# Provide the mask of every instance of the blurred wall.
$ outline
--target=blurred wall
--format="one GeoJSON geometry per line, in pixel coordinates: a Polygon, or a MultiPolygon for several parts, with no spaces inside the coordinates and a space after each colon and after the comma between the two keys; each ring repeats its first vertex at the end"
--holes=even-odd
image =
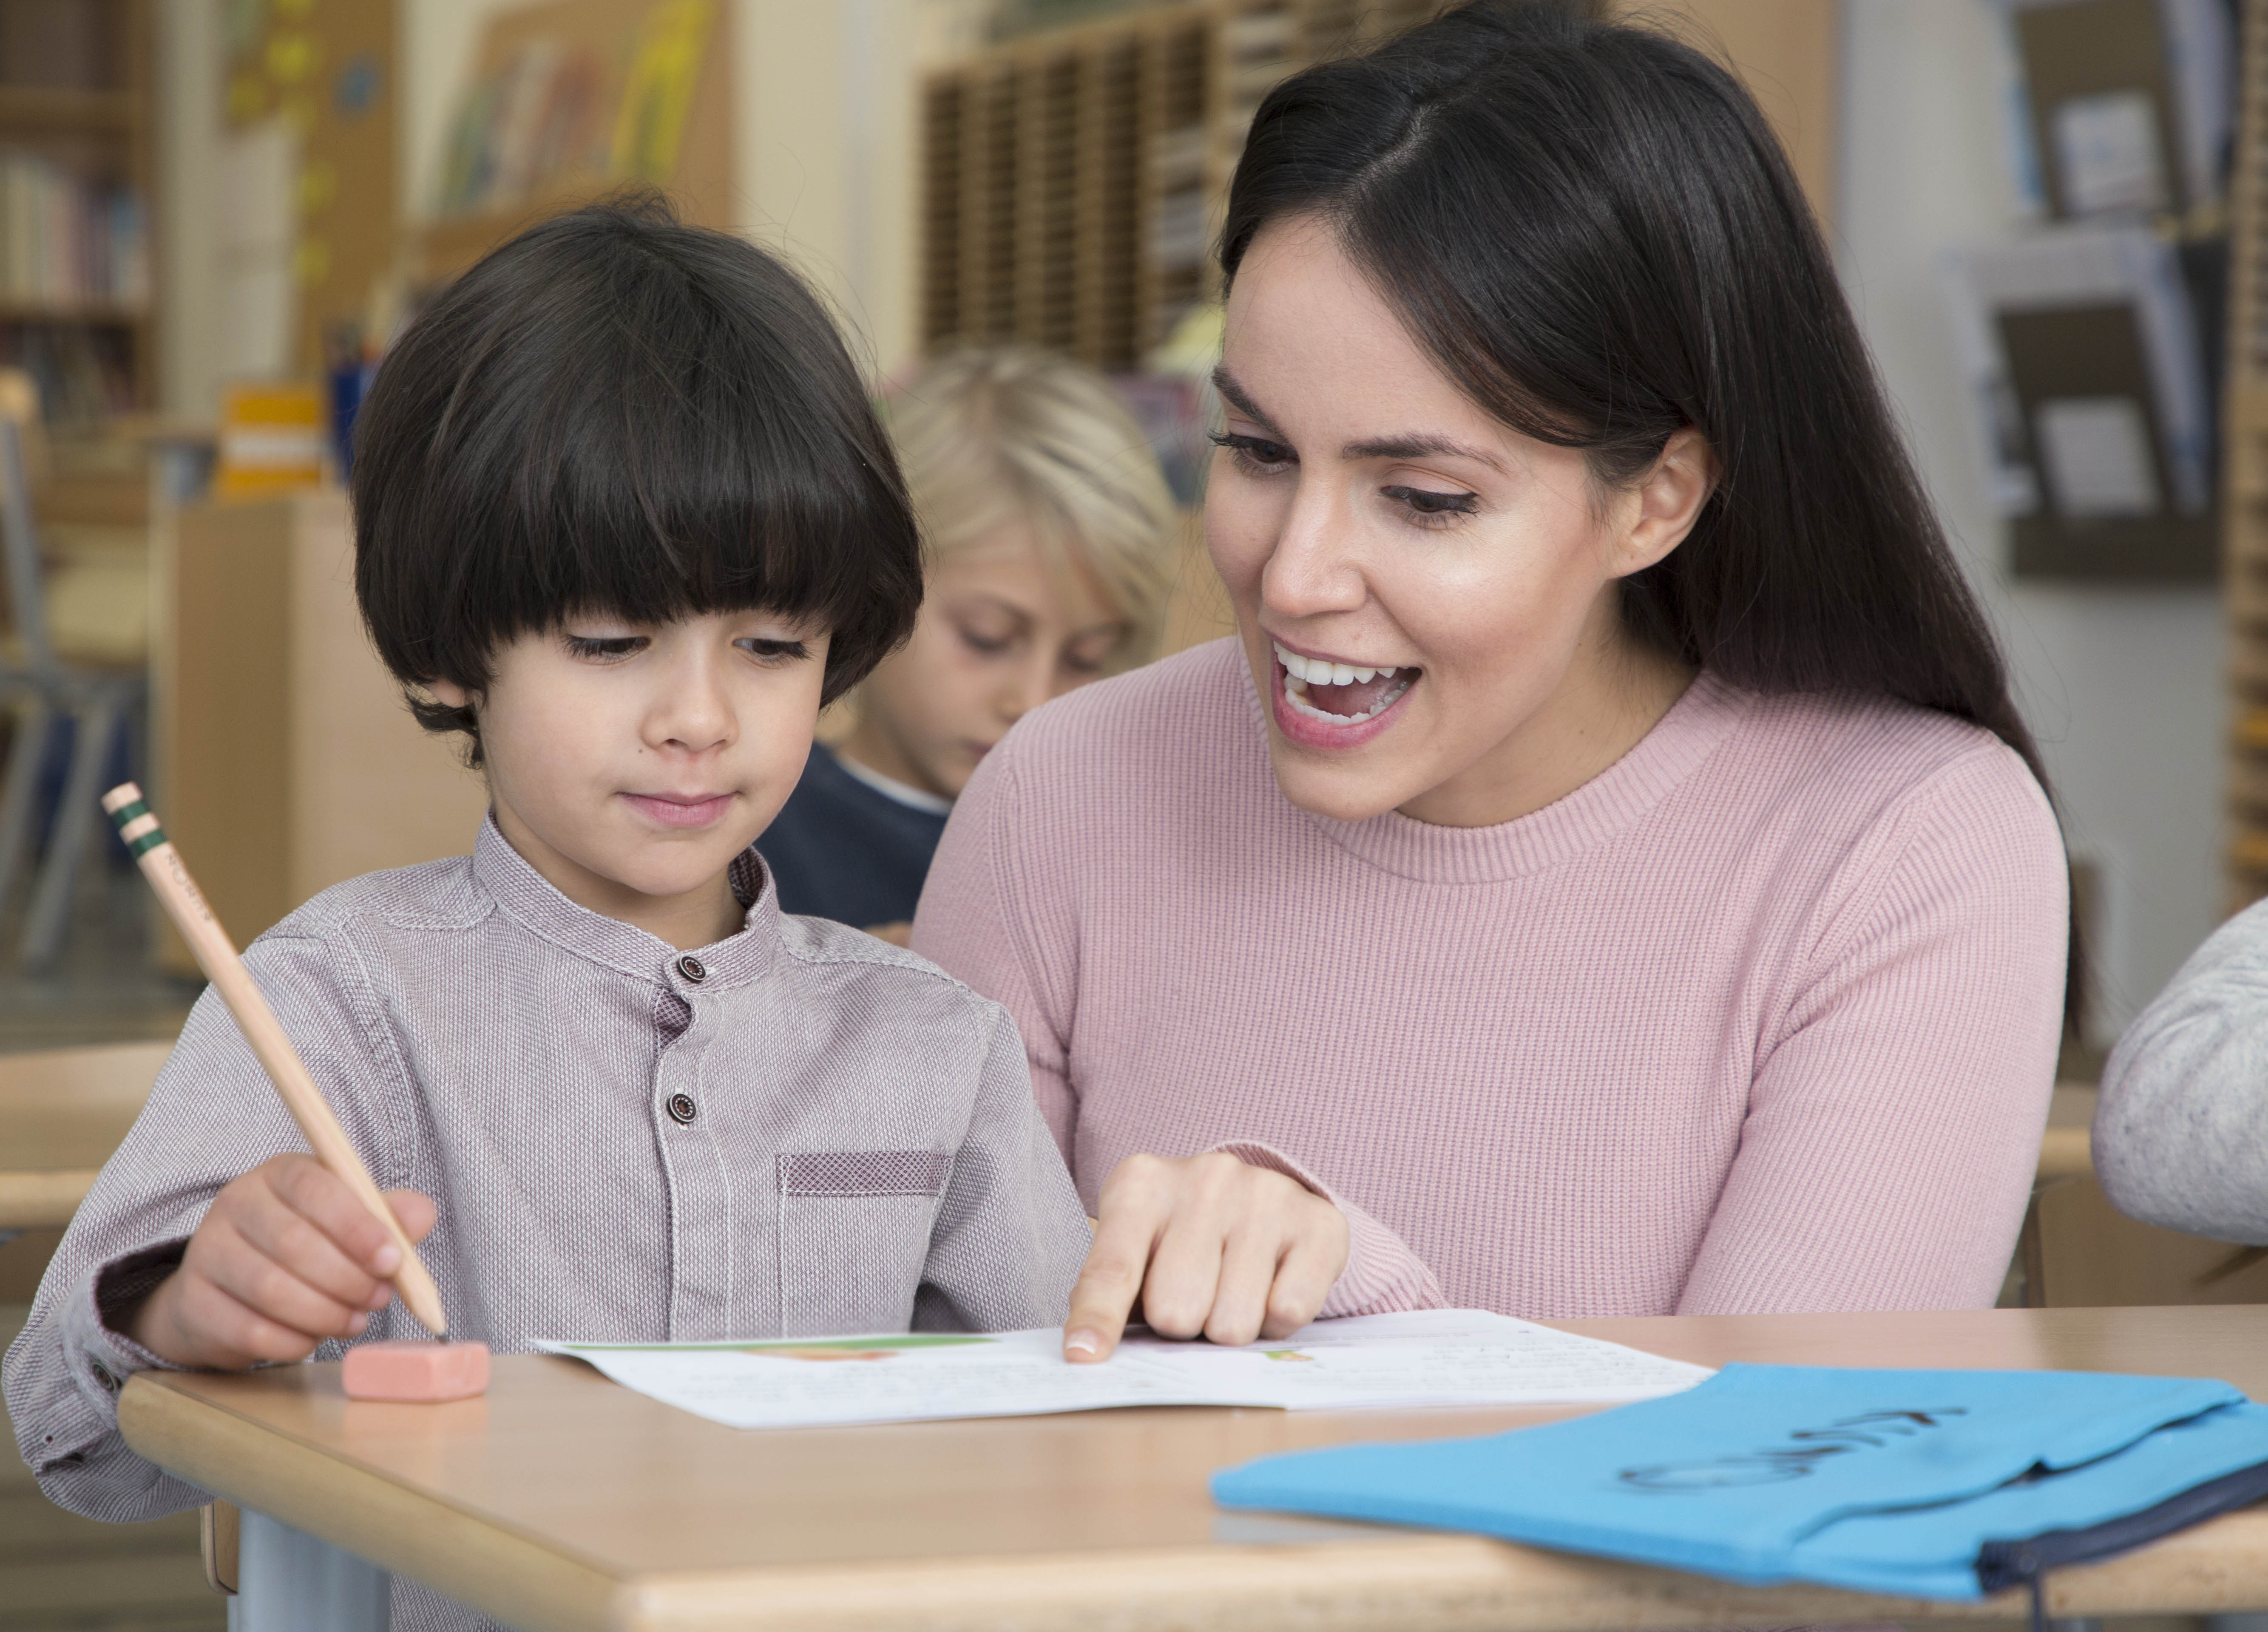
{"type": "Polygon", "coordinates": [[[2018,675],[2021,700],[2058,787],[2073,853],[2101,866],[2104,892],[2097,1031],[2110,1036],[2148,1001],[2220,918],[2220,745],[2227,724],[2220,597],[2208,588],[2071,588],[2010,579],[2007,529],[1990,506],[1974,442],[1977,418],[1956,366],[1938,281],[1938,257],[1950,246],[2006,238],[2018,228],[2018,201],[2005,154],[2002,46],[1985,0],[1845,0],[1845,86],[1838,245],[1847,286],[1933,494],[2001,631],[2018,675]]]}
{"type": "MultiPolygon", "coordinates": [[[[736,167],[742,195],[740,224],[760,242],[785,252],[829,297],[878,371],[895,371],[913,356],[914,214],[913,90],[920,67],[969,41],[982,5],[966,0],[730,0],[739,101],[736,167]]],[[[404,0],[402,158],[409,210],[427,209],[453,107],[490,14],[521,0],[404,0]]]]}
{"type": "Polygon", "coordinates": [[[217,176],[222,116],[222,0],[173,0],[154,9],[158,97],[158,218],[160,269],[158,285],[160,401],[166,415],[209,421],[217,410],[221,326],[213,319],[221,299],[217,176]]]}

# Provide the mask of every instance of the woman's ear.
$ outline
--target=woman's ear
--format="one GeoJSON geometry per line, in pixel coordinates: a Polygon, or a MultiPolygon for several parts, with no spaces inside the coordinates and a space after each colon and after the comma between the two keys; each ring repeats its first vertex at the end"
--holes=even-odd
{"type": "Polygon", "coordinates": [[[1636,489],[1637,517],[1617,542],[1614,571],[1618,577],[1638,572],[1662,560],[1689,534],[1716,485],[1719,471],[1713,451],[1698,430],[1690,425],[1673,433],[1636,489]]]}

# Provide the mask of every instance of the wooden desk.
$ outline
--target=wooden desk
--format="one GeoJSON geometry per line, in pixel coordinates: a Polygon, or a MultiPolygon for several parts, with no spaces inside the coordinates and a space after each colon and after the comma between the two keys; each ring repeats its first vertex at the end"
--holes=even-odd
{"type": "Polygon", "coordinates": [[[101,1165],[112,1154],[140,1112],[173,1044],[160,1041],[64,1049],[0,1057],[0,1232],[66,1225],[101,1165]]]}
{"type": "MultiPolygon", "coordinates": [[[[529,1628],[830,1632],[1143,1629],[1343,1632],[1569,1632],[2023,1616],[2025,1599],[1947,1606],[1806,1587],[1756,1590],[1470,1538],[1216,1511],[1206,1494],[1212,1470],[1267,1452],[1355,1439],[1416,1439],[1490,1431],[1561,1414],[1497,1410],[1330,1415],[1182,1409],[814,1431],[738,1433],[657,1404],[568,1361],[523,1356],[500,1360],[486,1398],[436,1408],[346,1402],[334,1366],[289,1367],[252,1376],[141,1374],[125,1387],[120,1415],[129,1445],[191,1481],[529,1628]]],[[[1562,1323],[1571,1329],[1693,1360],[2110,1370],[2219,1377],[2268,1394],[2268,1308],[2213,1308],[1624,1320],[1562,1323]]],[[[2058,1617],[2250,1610],[2268,1606],[2268,1508],[2228,1517],[2117,1561],[2051,1577],[2048,1613],[2058,1617]]],[[[247,1610],[259,1584],[247,1549],[247,1610]]]]}

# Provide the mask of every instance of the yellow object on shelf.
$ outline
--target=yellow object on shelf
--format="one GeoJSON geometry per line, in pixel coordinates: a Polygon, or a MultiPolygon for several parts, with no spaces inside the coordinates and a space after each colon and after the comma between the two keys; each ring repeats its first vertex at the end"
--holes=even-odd
{"type": "Polygon", "coordinates": [[[225,390],[214,489],[216,496],[229,499],[260,496],[320,485],[324,472],[324,406],[319,389],[311,383],[232,384],[225,390]]]}

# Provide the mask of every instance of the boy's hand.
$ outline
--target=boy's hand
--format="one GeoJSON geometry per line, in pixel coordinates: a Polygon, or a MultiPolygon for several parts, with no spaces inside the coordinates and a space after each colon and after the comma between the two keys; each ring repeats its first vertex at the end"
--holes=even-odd
{"type": "MultiPolygon", "coordinates": [[[[308,1154],[287,1154],[275,1158],[224,1187],[188,1243],[180,1267],[155,1290],[129,1321],[127,1334],[159,1356],[183,1366],[232,1370],[258,1363],[302,1360],[326,1339],[358,1337],[394,1295],[387,1279],[400,1267],[401,1253],[385,1230],[341,1181],[308,1154]]],[[[436,1218],[435,1203],[421,1193],[398,1189],[386,1197],[412,1242],[430,1234],[436,1218]]]]}
{"type": "Polygon", "coordinates": [[[1114,1350],[1138,1298],[1147,1325],[1163,1335],[1235,1344],[1285,1335],[1314,1320],[1347,1261],[1350,1234],[1345,1218],[1333,1204],[1282,1174],[1249,1165],[1224,1152],[1182,1158],[1137,1155],[1119,1165],[1101,1190],[1094,1241],[1071,1298],[1065,1329],[1064,1357],[1075,1363],[1100,1362],[1114,1350]]]}

